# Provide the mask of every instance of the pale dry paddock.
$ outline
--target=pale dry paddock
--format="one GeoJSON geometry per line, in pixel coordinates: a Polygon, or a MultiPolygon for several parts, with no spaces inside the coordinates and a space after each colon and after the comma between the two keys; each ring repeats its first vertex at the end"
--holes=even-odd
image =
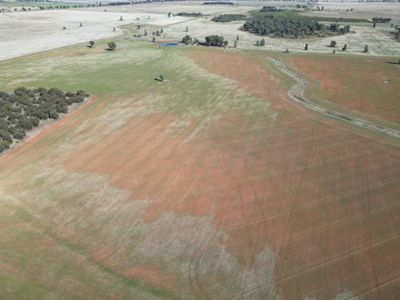
{"type": "Polygon", "coordinates": [[[8,59],[65,46],[118,35],[123,32],[118,26],[134,22],[138,18],[150,24],[154,23],[167,24],[171,22],[178,21],[178,19],[170,20],[167,16],[163,14],[112,12],[106,12],[102,11],[76,10],[60,10],[7,13],[0,14],[0,60],[8,59]],[[119,21],[122,15],[123,21],[119,21]],[[79,27],[81,22],[83,27],[79,27]],[[116,31],[112,30],[115,26],[116,31]],[[62,30],[65,25],[66,29],[62,30]]]}

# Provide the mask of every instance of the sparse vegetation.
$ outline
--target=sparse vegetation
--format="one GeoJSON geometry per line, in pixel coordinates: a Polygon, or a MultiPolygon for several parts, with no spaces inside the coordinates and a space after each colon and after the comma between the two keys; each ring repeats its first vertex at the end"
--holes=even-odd
{"type": "Polygon", "coordinates": [[[38,126],[41,120],[54,119],[58,119],[59,114],[68,113],[68,106],[74,103],[81,103],[88,95],[83,91],[79,91],[75,93],[65,92],[54,88],[47,90],[43,88],[33,89],[29,89],[22,87],[14,90],[14,92],[9,94],[4,92],[0,92],[0,153],[9,148],[14,141],[23,139],[28,131],[38,126]]]}

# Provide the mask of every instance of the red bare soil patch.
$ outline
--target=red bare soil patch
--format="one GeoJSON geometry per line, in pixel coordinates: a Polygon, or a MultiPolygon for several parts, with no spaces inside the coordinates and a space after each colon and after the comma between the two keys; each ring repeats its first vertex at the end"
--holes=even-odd
{"type": "Polygon", "coordinates": [[[387,63],[389,59],[383,58],[345,57],[307,56],[293,56],[286,59],[290,66],[310,79],[312,84],[311,89],[307,93],[312,99],[329,101],[354,111],[366,114],[382,120],[396,122],[400,123],[400,70],[398,66],[387,63]]]}
{"type": "MultiPolygon", "coordinates": [[[[284,92],[276,83],[280,81],[274,78],[261,66],[259,60],[246,56],[207,51],[196,51],[188,54],[198,63],[207,70],[237,81],[238,86],[261,98],[275,98],[273,104],[282,108],[273,125],[260,123],[253,124],[239,113],[226,114],[204,134],[187,139],[199,123],[195,118],[187,130],[173,136],[166,134],[166,127],[176,120],[170,116],[155,114],[134,119],[119,131],[107,137],[101,144],[84,144],[63,160],[66,170],[110,175],[110,184],[132,192],[132,199],[149,199],[150,204],[143,219],[150,223],[167,210],[177,215],[214,215],[214,226],[227,234],[227,239],[220,242],[247,267],[261,271],[272,266],[255,265],[257,254],[267,246],[271,246],[276,254],[275,281],[279,288],[280,295],[285,299],[295,299],[312,296],[322,299],[331,298],[341,292],[349,290],[355,294],[364,294],[371,297],[399,295],[400,260],[398,254],[400,243],[399,205],[400,191],[400,157],[398,148],[359,136],[334,125],[314,120],[292,105],[282,104],[284,92]]],[[[208,259],[209,244],[205,243],[200,259],[208,259]]],[[[229,284],[229,280],[212,284],[229,284]]],[[[210,243],[217,243],[210,236],[210,243]]]]}
{"type": "MultiPolygon", "coordinates": [[[[218,52],[210,52],[202,50],[190,52],[190,56],[195,59],[197,63],[213,73],[226,77],[227,74],[229,74],[228,78],[235,80],[239,89],[244,89],[256,97],[260,98],[279,99],[286,97],[287,93],[281,86],[281,78],[273,75],[271,72],[266,69],[264,64],[266,61],[262,58],[246,55],[238,55],[230,53],[218,52]],[[249,71],[243,71],[242,68],[244,68],[249,71]]],[[[283,103],[273,103],[279,106],[283,103]]]]}

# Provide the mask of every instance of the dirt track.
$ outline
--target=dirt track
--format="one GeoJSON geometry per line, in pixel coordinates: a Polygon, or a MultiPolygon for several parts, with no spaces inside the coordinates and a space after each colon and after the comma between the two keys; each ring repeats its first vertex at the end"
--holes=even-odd
{"type": "Polygon", "coordinates": [[[351,125],[370,130],[378,133],[383,134],[396,138],[400,138],[400,131],[364,120],[356,117],[351,116],[347,114],[330,109],[325,108],[310,100],[304,97],[304,93],[308,85],[308,81],[303,77],[297,73],[287,67],[280,59],[276,59],[271,57],[270,60],[281,72],[287,75],[295,80],[296,84],[291,87],[288,91],[288,95],[292,100],[308,109],[312,110],[326,116],[340,120],[351,124],[351,125]]]}

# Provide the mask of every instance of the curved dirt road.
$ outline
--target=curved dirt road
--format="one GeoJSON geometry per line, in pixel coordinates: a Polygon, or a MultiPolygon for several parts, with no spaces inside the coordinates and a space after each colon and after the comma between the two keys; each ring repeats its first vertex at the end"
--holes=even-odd
{"type": "Polygon", "coordinates": [[[270,57],[269,59],[281,72],[295,80],[297,83],[288,90],[288,95],[292,100],[301,105],[309,109],[319,113],[323,115],[343,121],[351,124],[358,127],[366,129],[395,138],[400,138],[400,131],[395,129],[384,126],[377,124],[358,118],[333,110],[323,107],[309,100],[304,97],[304,92],[308,86],[308,82],[305,78],[293,71],[288,68],[281,60],[270,57]]]}

